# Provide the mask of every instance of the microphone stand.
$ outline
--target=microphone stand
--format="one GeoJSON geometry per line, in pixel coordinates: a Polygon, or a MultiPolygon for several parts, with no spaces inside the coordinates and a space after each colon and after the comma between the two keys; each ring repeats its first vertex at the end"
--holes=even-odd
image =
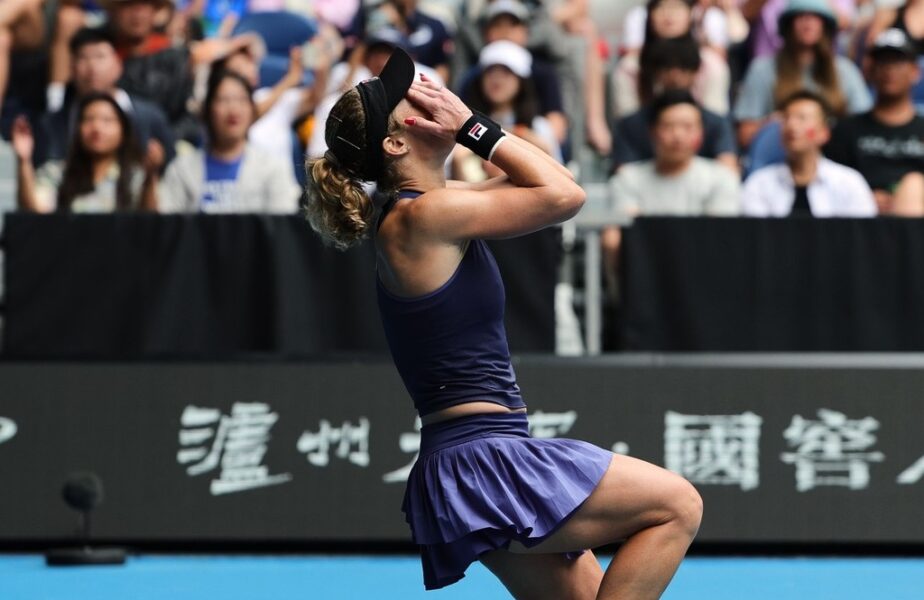
{"type": "Polygon", "coordinates": [[[121,565],[125,563],[126,555],[126,550],[120,547],[98,548],[93,548],[90,544],[91,516],[91,508],[79,511],[78,522],[78,535],[82,543],[81,547],[71,548],[61,548],[48,550],[45,554],[46,564],[50,566],[58,566],[121,565]]]}

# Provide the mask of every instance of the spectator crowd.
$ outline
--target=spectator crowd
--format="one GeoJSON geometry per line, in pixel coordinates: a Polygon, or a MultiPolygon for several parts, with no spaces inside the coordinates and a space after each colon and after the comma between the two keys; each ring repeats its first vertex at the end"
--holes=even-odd
{"type": "MultiPolygon", "coordinates": [[[[28,211],[297,212],[305,158],[324,153],[324,123],[335,98],[345,89],[379,72],[395,46],[409,51],[423,73],[454,88],[465,101],[566,164],[590,153],[609,171],[612,209],[622,215],[875,216],[924,216],[924,87],[919,78],[924,52],[924,0],[437,0],[5,0],[0,6],[0,124],[16,158],[18,205],[28,211]],[[619,5],[619,18],[599,19],[619,5]]],[[[447,177],[474,181],[492,176],[497,169],[460,148],[447,164],[447,177]]],[[[603,235],[608,256],[618,253],[618,230],[603,235]]]]}

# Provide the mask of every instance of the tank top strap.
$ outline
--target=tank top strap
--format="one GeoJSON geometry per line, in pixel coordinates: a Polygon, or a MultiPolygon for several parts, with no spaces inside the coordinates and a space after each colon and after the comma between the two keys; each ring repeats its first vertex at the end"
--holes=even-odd
{"type": "Polygon", "coordinates": [[[391,195],[382,208],[376,224],[376,233],[380,228],[382,223],[387,215],[391,210],[399,199],[412,198],[416,197],[422,194],[422,192],[414,190],[401,190],[395,195],[391,195]]]}

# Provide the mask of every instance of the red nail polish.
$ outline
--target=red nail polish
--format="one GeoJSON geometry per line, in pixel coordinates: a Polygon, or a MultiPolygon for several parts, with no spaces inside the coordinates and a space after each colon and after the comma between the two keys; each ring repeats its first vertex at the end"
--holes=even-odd
{"type": "Polygon", "coordinates": [[[404,121],[405,124],[409,125],[413,125],[416,123],[416,119],[412,118],[406,118],[404,121]]]}

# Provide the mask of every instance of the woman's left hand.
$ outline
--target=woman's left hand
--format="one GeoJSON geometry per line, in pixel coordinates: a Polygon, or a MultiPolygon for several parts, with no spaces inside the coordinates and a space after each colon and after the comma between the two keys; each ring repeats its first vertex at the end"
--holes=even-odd
{"type": "Polygon", "coordinates": [[[421,73],[421,81],[413,83],[407,94],[407,99],[431,118],[415,117],[405,119],[405,125],[417,128],[439,138],[446,140],[455,140],[458,131],[472,115],[472,111],[461,99],[448,89],[437,84],[421,73]]]}

